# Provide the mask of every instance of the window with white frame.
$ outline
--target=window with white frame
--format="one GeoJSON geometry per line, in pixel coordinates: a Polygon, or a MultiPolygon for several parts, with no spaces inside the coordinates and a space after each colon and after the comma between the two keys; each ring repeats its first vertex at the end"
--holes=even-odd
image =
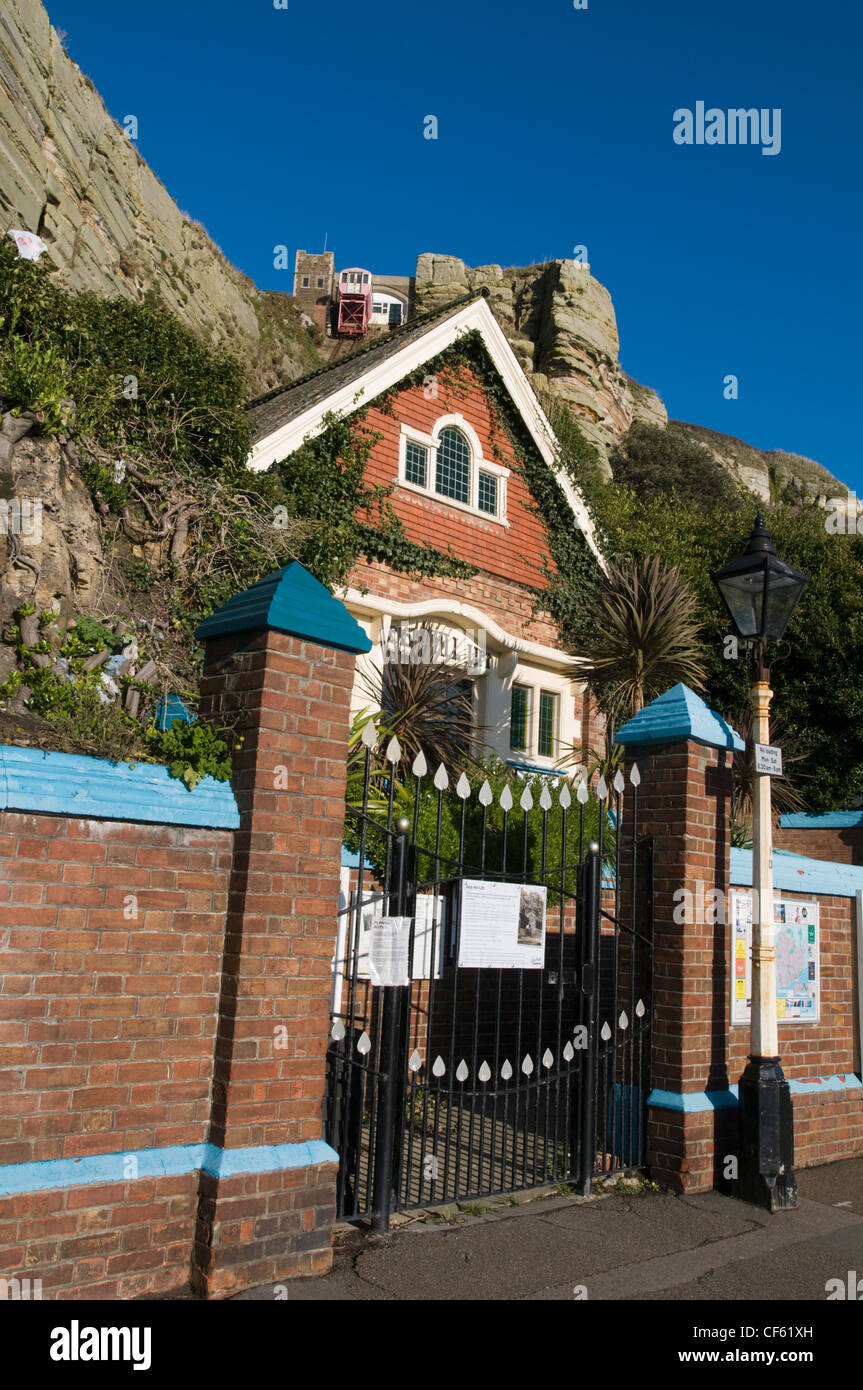
{"type": "Polygon", "coordinates": [[[465,510],[506,525],[506,480],[510,474],[508,469],[483,457],[481,442],[467,421],[459,416],[447,416],[438,421],[431,436],[405,425],[401,426],[400,481],[411,489],[419,490],[465,510]]]}
{"type": "Polygon", "coordinates": [[[560,696],[558,692],[534,688],[530,686],[514,683],[511,689],[510,708],[509,746],[512,753],[551,759],[557,757],[559,744],[560,696]]]}

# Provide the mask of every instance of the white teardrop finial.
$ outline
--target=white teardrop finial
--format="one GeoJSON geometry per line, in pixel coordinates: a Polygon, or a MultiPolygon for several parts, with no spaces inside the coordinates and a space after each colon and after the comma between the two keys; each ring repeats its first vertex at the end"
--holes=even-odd
{"type": "Polygon", "coordinates": [[[623,1031],[627,1029],[629,1022],[627,1015],[624,1010],[622,1011],[619,1018],[618,1023],[619,1028],[623,1031]]]}
{"type": "Polygon", "coordinates": [[[478,794],[478,798],[481,805],[488,806],[492,803],[493,795],[490,785],[487,779],[483,783],[478,794]]]}
{"type": "Polygon", "coordinates": [[[415,1072],[419,1070],[422,1066],[422,1058],[415,1048],[410,1057],[408,1063],[409,1069],[415,1072]]]}
{"type": "Polygon", "coordinates": [[[637,764],[633,764],[629,775],[630,781],[634,787],[638,787],[641,782],[641,777],[638,769],[637,764]]]}
{"type": "Polygon", "coordinates": [[[645,1006],[642,1000],[639,999],[636,1005],[635,1012],[636,1016],[640,1018],[644,1016],[645,1012],[645,1006]]]}
{"type": "Polygon", "coordinates": [[[456,1069],[456,1078],[459,1082],[463,1082],[468,1078],[469,1072],[467,1065],[463,1058],[456,1069]]]}
{"type": "Polygon", "coordinates": [[[331,1036],[333,1040],[338,1041],[342,1040],[345,1036],[346,1031],[343,1021],[339,1019],[336,1019],[333,1024],[331,1031],[331,1036]]]}
{"type": "Polygon", "coordinates": [[[601,1038],[605,1041],[608,1041],[612,1036],[610,1026],[606,1021],[602,1027],[600,1034],[601,1038]]]}
{"type": "Polygon", "coordinates": [[[542,1064],[546,1069],[550,1068],[553,1064],[554,1059],[550,1049],[547,1048],[542,1057],[542,1064]]]}
{"type": "Polygon", "coordinates": [[[471,793],[471,788],[466,774],[462,772],[456,787],[456,793],[463,800],[468,798],[471,793]]]}
{"type": "Polygon", "coordinates": [[[565,781],[559,793],[559,804],[564,809],[568,809],[571,804],[571,796],[570,789],[567,783],[565,781]]]}
{"type": "Polygon", "coordinates": [[[598,799],[601,801],[606,799],[608,791],[607,785],[604,776],[600,776],[597,785],[596,791],[598,799]]]}
{"type": "Polygon", "coordinates": [[[478,1079],[482,1082],[488,1082],[491,1078],[491,1071],[486,1061],[484,1061],[481,1065],[478,1072],[478,1079]]]}
{"type": "Polygon", "coordinates": [[[502,1079],[507,1080],[511,1078],[513,1074],[513,1069],[508,1059],[505,1060],[501,1069],[501,1075],[502,1079]]]}
{"type": "Polygon", "coordinates": [[[583,778],[578,787],[576,795],[579,803],[583,805],[586,804],[589,798],[589,790],[587,780],[583,778]]]}
{"type": "Polygon", "coordinates": [[[361,741],[369,750],[374,749],[377,742],[377,732],[373,720],[369,719],[364,726],[361,735],[361,741]]]}
{"type": "Polygon", "coordinates": [[[619,794],[623,792],[625,788],[625,780],[623,774],[620,769],[618,769],[613,780],[613,784],[615,791],[619,794]]]}
{"type": "Polygon", "coordinates": [[[539,799],[539,805],[543,811],[551,810],[552,804],[551,796],[547,785],[544,785],[541,791],[539,799]]]}
{"type": "Polygon", "coordinates": [[[567,1042],[563,1050],[563,1057],[568,1062],[572,1060],[574,1056],[574,1049],[571,1042],[567,1041],[567,1042]]]}
{"type": "Polygon", "coordinates": [[[447,772],[443,764],[441,762],[434,776],[434,787],[440,791],[444,791],[448,788],[449,780],[447,772]]]}
{"type": "Polygon", "coordinates": [[[388,743],[385,756],[390,763],[395,764],[401,759],[401,748],[397,739],[394,735],[388,743]]]}
{"type": "Polygon", "coordinates": [[[371,1041],[367,1032],[363,1031],[363,1032],[357,1042],[357,1050],[364,1055],[370,1051],[371,1047],[371,1041]]]}
{"type": "Polygon", "coordinates": [[[532,1074],[534,1067],[533,1061],[528,1053],[522,1063],[521,1070],[526,1075],[532,1074]]]}
{"type": "Polygon", "coordinates": [[[421,749],[414,760],[412,767],[413,774],[417,777],[422,777],[426,775],[428,769],[426,760],[423,752],[421,749]]]}
{"type": "Polygon", "coordinates": [[[519,801],[519,804],[524,811],[529,812],[533,807],[533,798],[529,788],[526,786],[523,791],[519,801]]]}
{"type": "Polygon", "coordinates": [[[438,1055],[433,1065],[432,1070],[435,1077],[441,1077],[445,1074],[446,1068],[445,1064],[442,1058],[438,1055]]]}
{"type": "Polygon", "coordinates": [[[513,798],[509,786],[505,784],[500,797],[500,804],[503,810],[507,812],[511,810],[513,805],[513,798]]]}

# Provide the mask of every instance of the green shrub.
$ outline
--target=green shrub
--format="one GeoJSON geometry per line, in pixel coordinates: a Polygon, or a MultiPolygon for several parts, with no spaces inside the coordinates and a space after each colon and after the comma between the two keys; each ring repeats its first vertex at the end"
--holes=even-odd
{"type": "Polygon", "coordinates": [[[219,781],[230,780],[231,762],[228,744],[222,735],[224,731],[215,730],[211,725],[197,721],[189,724],[174,718],[170,730],[159,730],[154,724],[148,727],[145,734],[146,747],[153,761],[168,764],[171,775],[184,781],[191,790],[207,775],[219,781]]]}
{"type": "Polygon", "coordinates": [[[0,395],[19,413],[28,410],[41,413],[40,432],[49,435],[57,434],[65,427],[66,413],[62,403],[71,393],[72,371],[69,364],[57,349],[49,343],[29,342],[24,338],[12,337],[5,346],[0,357],[0,395]]]}

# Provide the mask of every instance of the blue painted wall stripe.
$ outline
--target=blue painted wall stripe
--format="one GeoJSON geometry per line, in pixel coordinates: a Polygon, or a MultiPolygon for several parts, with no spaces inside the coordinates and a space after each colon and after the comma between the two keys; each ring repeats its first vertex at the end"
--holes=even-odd
{"type": "MultiPolygon", "coordinates": [[[[773,856],[774,891],[789,891],[836,896],[855,897],[857,892],[863,889],[863,867],[811,858],[776,849],[773,856]]],[[[735,886],[752,887],[752,850],[732,847],[730,851],[730,883],[735,886]]]]}
{"type": "Polygon", "coordinates": [[[230,1149],[203,1144],[125,1151],[65,1159],[6,1165],[0,1165],[0,1196],[78,1186],[134,1181],[149,1177],[176,1176],[202,1171],[214,1177],[227,1177],[245,1173],[266,1173],[339,1161],[337,1153],[324,1141],[310,1141],[303,1143],[230,1149]],[[135,1178],[127,1176],[125,1166],[130,1158],[137,1161],[135,1178]]]}
{"type": "MultiPolygon", "coordinates": [[[[734,1085],[725,1090],[706,1092],[682,1093],[655,1089],[648,1095],[647,1104],[654,1107],[674,1110],[685,1113],[698,1113],[710,1110],[727,1108],[738,1104],[738,1087],[734,1085]]],[[[863,1082],[854,1073],[796,1080],[789,1080],[789,1088],[793,1095],[825,1092],[858,1091],[863,1092],[863,1082]]]]}
{"type": "Polygon", "coordinates": [[[780,817],[780,823],[782,827],[791,828],[846,828],[863,827],[863,810],[819,813],[783,813],[780,817]]]}
{"type": "Polygon", "coordinates": [[[171,776],[167,767],[143,763],[111,763],[101,759],[0,744],[0,809],[69,815],[86,819],[101,819],[234,829],[240,825],[239,811],[230,784],[205,777],[192,791],[179,779],[171,776]]]}

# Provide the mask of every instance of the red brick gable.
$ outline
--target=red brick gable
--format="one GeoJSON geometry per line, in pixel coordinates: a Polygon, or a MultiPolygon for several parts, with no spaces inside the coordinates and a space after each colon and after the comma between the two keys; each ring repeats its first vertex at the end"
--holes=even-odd
{"type": "Polygon", "coordinates": [[[518,460],[500,423],[495,424],[494,405],[479,375],[464,367],[457,384],[447,381],[444,373],[438,378],[437,399],[427,399],[422,385],[406,387],[391,402],[392,413],[371,405],[365,421],[368,428],[383,435],[372,450],[366,470],[366,482],[396,486],[391,499],[394,512],[401,521],[410,540],[446,551],[450,545],[457,557],[490,574],[530,586],[543,586],[543,555],[549,554],[549,543],[541,520],[532,512],[533,500],[519,470],[518,460]],[[507,483],[507,525],[467,513],[441,499],[422,496],[398,484],[400,433],[402,423],[429,435],[441,416],[453,413],[462,415],[479,437],[484,458],[512,470],[507,483]]]}

